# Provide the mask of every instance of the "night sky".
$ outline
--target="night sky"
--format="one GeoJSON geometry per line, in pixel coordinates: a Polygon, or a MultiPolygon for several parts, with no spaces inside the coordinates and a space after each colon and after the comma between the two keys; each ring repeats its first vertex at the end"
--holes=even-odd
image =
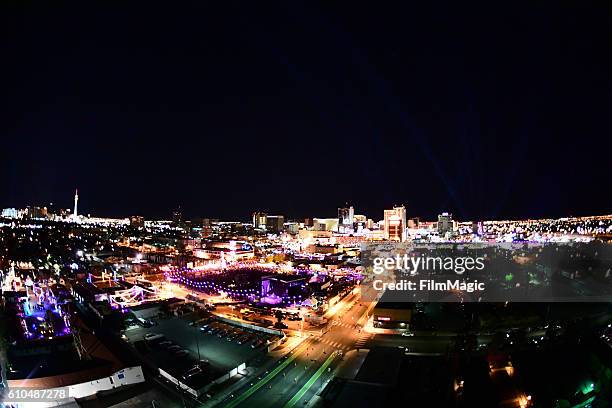
{"type": "Polygon", "coordinates": [[[285,2],[34,2],[11,0],[0,5],[0,170],[2,177],[0,208],[48,204],[70,208],[75,187],[79,189],[81,212],[94,215],[123,217],[135,214],[166,219],[179,204],[186,216],[246,220],[255,209],[293,217],[336,217],[337,207],[348,200],[360,212],[378,221],[384,208],[403,202],[409,215],[431,220],[439,211],[452,211],[459,220],[612,214],[612,15],[609,10],[539,5],[527,8],[466,7],[462,1],[450,6],[397,6],[348,2],[335,6],[285,2]]]}

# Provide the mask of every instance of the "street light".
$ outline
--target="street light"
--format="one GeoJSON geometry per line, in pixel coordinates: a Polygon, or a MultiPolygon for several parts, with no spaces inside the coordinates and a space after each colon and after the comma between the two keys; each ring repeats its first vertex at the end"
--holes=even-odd
{"type": "Polygon", "coordinates": [[[198,334],[200,330],[195,326],[194,326],[196,331],[195,332],[196,345],[198,354],[198,365],[201,360],[200,350],[199,345],[199,341],[198,334]]]}

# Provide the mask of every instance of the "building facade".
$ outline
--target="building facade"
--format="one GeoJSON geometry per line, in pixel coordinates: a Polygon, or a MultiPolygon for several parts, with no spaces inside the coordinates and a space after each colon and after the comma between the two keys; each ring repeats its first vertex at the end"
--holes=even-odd
{"type": "Polygon", "coordinates": [[[452,234],[454,230],[454,224],[452,214],[446,212],[441,213],[443,214],[438,215],[438,222],[437,226],[439,236],[442,237],[448,234],[452,234]]]}
{"type": "Polygon", "coordinates": [[[353,230],[354,220],[354,207],[346,205],[348,206],[338,208],[338,232],[350,232],[353,230]]]}
{"type": "Polygon", "coordinates": [[[266,229],[267,221],[267,214],[263,212],[254,212],[252,216],[252,220],[253,226],[256,229],[266,229]]]}
{"type": "Polygon", "coordinates": [[[406,241],[406,210],[404,206],[396,206],[389,210],[384,210],[384,236],[386,240],[402,242],[406,241]]]}

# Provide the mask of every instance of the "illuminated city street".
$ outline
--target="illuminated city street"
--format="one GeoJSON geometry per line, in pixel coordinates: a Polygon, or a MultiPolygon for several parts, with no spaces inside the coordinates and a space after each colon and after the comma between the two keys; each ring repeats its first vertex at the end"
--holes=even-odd
{"type": "Polygon", "coordinates": [[[0,2],[2,58],[0,188],[0,408],[612,408],[612,129],[612,10],[592,3],[498,3],[219,2],[0,2]]]}
{"type": "Polygon", "coordinates": [[[342,303],[336,314],[343,317],[338,317],[335,324],[330,324],[322,335],[307,337],[304,343],[294,351],[288,359],[280,363],[283,369],[272,371],[272,376],[267,376],[251,387],[250,385],[243,393],[227,400],[228,406],[285,406],[304,405],[303,401],[310,401],[318,392],[323,383],[330,378],[335,362],[342,359],[342,355],[354,347],[359,337],[360,332],[355,330],[355,324],[364,314],[366,307],[358,305],[356,301],[342,303]],[[254,392],[249,391],[258,386],[260,387],[254,392]]]}

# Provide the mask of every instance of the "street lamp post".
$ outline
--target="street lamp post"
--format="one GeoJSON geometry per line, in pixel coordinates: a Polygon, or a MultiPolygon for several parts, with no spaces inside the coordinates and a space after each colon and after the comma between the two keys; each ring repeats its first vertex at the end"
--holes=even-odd
{"type": "Polygon", "coordinates": [[[303,337],[303,327],[304,323],[305,313],[303,310],[300,310],[301,317],[300,324],[300,337],[303,337]]]}
{"type": "Polygon", "coordinates": [[[195,325],[196,330],[195,334],[196,344],[198,355],[198,367],[201,361],[201,358],[199,344],[199,329],[195,325]]]}

